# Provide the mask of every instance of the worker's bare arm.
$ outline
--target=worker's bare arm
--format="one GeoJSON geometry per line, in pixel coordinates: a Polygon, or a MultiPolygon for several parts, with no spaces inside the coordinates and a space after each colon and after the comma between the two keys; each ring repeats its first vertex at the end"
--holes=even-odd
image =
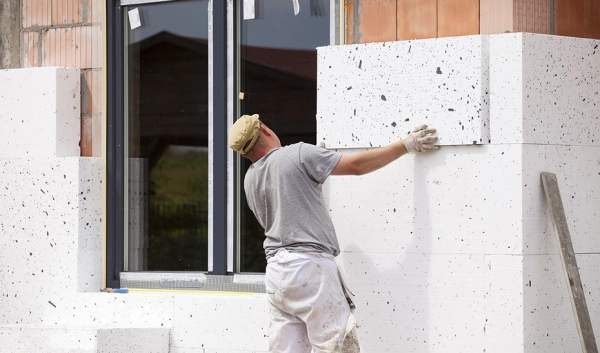
{"type": "Polygon", "coordinates": [[[391,144],[384,147],[369,150],[353,155],[343,155],[330,175],[362,175],[372,172],[385,166],[406,153],[415,152],[422,152],[434,150],[438,148],[434,143],[437,141],[438,137],[434,135],[436,131],[434,128],[427,128],[427,125],[420,125],[400,141],[391,144]]]}
{"type": "Polygon", "coordinates": [[[379,169],[385,166],[403,155],[407,153],[407,151],[402,141],[399,141],[384,147],[369,150],[352,155],[348,154],[344,154],[340,159],[338,163],[330,175],[361,175],[369,173],[379,169]]]}

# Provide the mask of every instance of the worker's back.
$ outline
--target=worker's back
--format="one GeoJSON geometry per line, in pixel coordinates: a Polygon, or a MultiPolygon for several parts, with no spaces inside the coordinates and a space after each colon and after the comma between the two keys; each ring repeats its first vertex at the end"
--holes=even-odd
{"type": "Polygon", "coordinates": [[[305,143],[298,143],[272,150],[259,160],[252,164],[246,175],[244,183],[248,204],[265,230],[266,237],[264,246],[267,258],[271,257],[278,249],[284,247],[291,252],[325,252],[336,256],[340,253],[337,237],[322,195],[322,184],[327,178],[341,157],[340,153],[334,152],[305,143]]]}

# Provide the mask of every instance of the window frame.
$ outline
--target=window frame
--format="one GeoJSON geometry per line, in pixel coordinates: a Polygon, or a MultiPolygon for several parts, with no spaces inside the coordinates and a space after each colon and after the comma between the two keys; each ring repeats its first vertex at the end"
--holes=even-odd
{"type": "MultiPolygon", "coordinates": [[[[240,60],[238,48],[242,0],[208,0],[208,58],[209,146],[209,165],[208,268],[207,275],[232,275],[240,272],[238,202],[242,188],[240,174],[240,157],[227,147],[227,133],[235,120],[239,108],[237,98],[239,79],[238,65],[240,60]]],[[[124,23],[126,19],[125,8],[144,4],[170,2],[181,0],[106,0],[106,108],[106,205],[105,209],[106,239],[106,258],[105,269],[106,287],[120,288],[120,274],[125,268],[125,179],[125,116],[124,23]]],[[[337,29],[331,22],[330,33],[330,42],[334,45],[342,41],[343,29],[337,29]],[[333,34],[334,28],[340,36],[333,34]]],[[[343,12],[340,8],[341,0],[330,0],[330,16],[334,13],[340,15],[340,26],[343,12]]]]}
{"type": "MultiPolygon", "coordinates": [[[[234,249],[231,245],[232,233],[233,196],[235,191],[228,182],[233,175],[232,167],[233,155],[227,147],[227,132],[232,123],[235,109],[232,97],[233,69],[232,56],[228,56],[229,42],[233,37],[230,17],[235,16],[231,9],[231,1],[208,0],[209,86],[209,210],[208,232],[209,256],[207,275],[230,275],[233,271],[233,258],[234,249]]],[[[125,8],[133,5],[168,1],[172,0],[106,0],[106,85],[107,89],[106,130],[106,266],[106,287],[120,288],[120,273],[124,271],[124,206],[125,197],[124,132],[124,14],[125,8]]]]}

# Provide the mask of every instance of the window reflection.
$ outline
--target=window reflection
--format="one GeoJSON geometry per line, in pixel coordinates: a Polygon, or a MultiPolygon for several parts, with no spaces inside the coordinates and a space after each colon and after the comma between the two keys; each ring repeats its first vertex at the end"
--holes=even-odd
{"type": "Polygon", "coordinates": [[[207,1],[178,1],[138,6],[143,27],[132,29],[125,23],[126,38],[126,158],[127,184],[126,231],[127,271],[205,271],[208,267],[208,77],[207,1]]]}
{"type": "MultiPolygon", "coordinates": [[[[300,11],[298,15],[294,15],[292,2],[282,1],[257,1],[256,14],[258,18],[251,20],[240,20],[240,36],[239,43],[240,61],[239,65],[240,75],[239,89],[244,98],[239,100],[239,114],[259,114],[262,121],[277,133],[283,145],[291,144],[301,141],[314,144],[316,140],[317,47],[329,45],[329,1],[319,0],[299,1],[300,11]]],[[[263,247],[264,231],[248,207],[243,190],[243,178],[250,164],[248,160],[240,158],[240,202],[238,206],[239,238],[239,268],[241,272],[265,272],[266,262],[263,247]]]]}

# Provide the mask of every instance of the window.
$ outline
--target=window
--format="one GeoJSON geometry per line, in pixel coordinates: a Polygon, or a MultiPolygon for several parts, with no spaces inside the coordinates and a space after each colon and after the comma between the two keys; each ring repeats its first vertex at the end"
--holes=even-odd
{"type": "Polygon", "coordinates": [[[249,164],[227,148],[227,131],[238,115],[257,113],[277,133],[284,145],[300,141],[315,143],[316,132],[316,47],[330,44],[330,18],[337,18],[328,0],[299,0],[300,12],[295,16],[292,3],[275,0],[247,0],[245,5],[255,10],[255,18],[242,20],[244,1],[187,0],[107,0],[108,75],[107,146],[107,286],[119,287],[119,273],[158,271],[192,272],[222,275],[240,272],[264,272],[266,264],[262,247],[264,233],[247,207],[241,182],[249,164]],[[131,26],[130,15],[135,19],[139,13],[141,27],[131,26]]]}

